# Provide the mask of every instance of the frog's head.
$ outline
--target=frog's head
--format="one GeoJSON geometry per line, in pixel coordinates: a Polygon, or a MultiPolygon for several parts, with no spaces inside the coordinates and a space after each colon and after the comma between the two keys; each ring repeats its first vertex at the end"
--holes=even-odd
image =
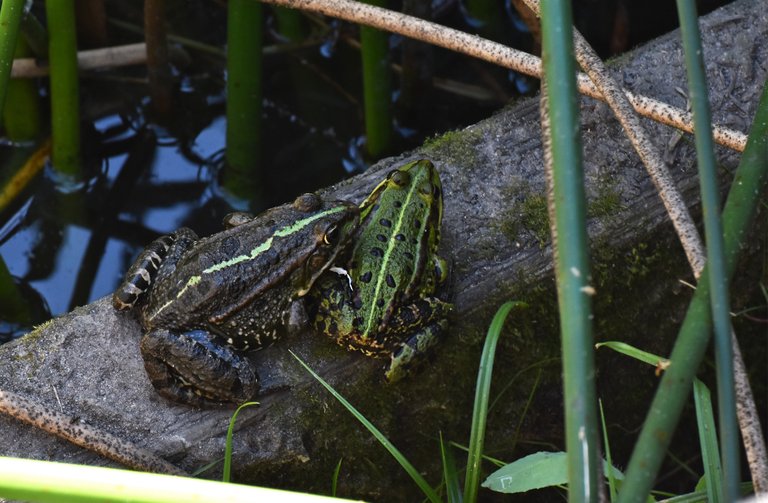
{"type": "MultiPolygon", "coordinates": [[[[314,246],[308,258],[304,263],[300,281],[295,294],[298,298],[307,294],[318,277],[333,264],[340,253],[348,247],[360,223],[359,208],[354,204],[343,201],[325,202],[322,208],[318,211],[316,220],[313,225],[312,238],[314,246]]],[[[294,204],[300,203],[298,199],[294,204]]]]}
{"type": "Polygon", "coordinates": [[[409,187],[416,188],[414,192],[424,202],[426,207],[435,210],[430,212],[430,218],[434,218],[438,228],[442,219],[442,187],[438,172],[432,162],[426,159],[421,159],[407,164],[390,172],[385,179],[379,183],[360,205],[361,213],[361,220],[365,220],[380,202],[390,193],[396,194],[402,193],[409,187]]]}

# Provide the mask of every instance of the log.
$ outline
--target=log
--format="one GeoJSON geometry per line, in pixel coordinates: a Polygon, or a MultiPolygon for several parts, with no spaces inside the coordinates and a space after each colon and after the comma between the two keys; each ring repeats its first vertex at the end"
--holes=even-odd
{"type": "MultiPolygon", "coordinates": [[[[501,399],[491,411],[487,438],[496,456],[511,460],[540,448],[519,445],[521,441],[549,442],[555,451],[563,447],[559,344],[537,101],[534,97],[509,106],[492,117],[463,130],[447,133],[406,154],[379,162],[367,172],[320,192],[325,196],[359,202],[390,169],[415,158],[430,158],[440,171],[446,201],[440,251],[452,267],[447,295],[456,306],[450,330],[428,370],[391,386],[382,381],[382,362],[347,352],[325,338],[306,329],[286,337],[272,347],[253,355],[264,384],[258,405],[239,413],[234,442],[233,479],[239,482],[328,493],[335,465],[343,458],[339,494],[383,501],[414,501],[419,492],[392,458],[289,354],[290,349],[341,392],[394,441],[435,486],[440,480],[439,434],[466,446],[480,349],[493,312],[508,298],[526,300],[531,308],[509,320],[498,351],[494,395],[501,399]]],[[[148,449],[189,473],[221,458],[231,409],[200,410],[166,401],[155,393],[144,371],[138,347],[141,327],[132,315],[115,313],[106,297],[57,318],[20,339],[0,347],[0,389],[14,392],[148,449]]],[[[660,201],[640,162],[607,106],[583,97],[581,121],[594,262],[596,331],[601,339],[620,339],[666,355],[690,293],[677,279],[693,280],[660,201]]],[[[701,19],[714,122],[747,132],[765,79],[768,47],[768,5],[760,0],[739,0],[701,19]]],[[[628,89],[685,108],[686,79],[678,31],[652,41],[613,63],[613,73],[628,89]]],[[[623,429],[638,428],[656,381],[652,369],[600,355],[602,397],[635,385],[641,390],[626,401],[605,404],[607,413],[623,429]]],[[[112,466],[112,462],[8,417],[0,417],[0,455],[112,466]]],[[[645,124],[664,153],[683,196],[694,212],[698,206],[698,187],[692,138],[646,120],[645,124]]],[[[724,188],[739,159],[739,153],[717,148],[724,188]]],[[[203,477],[218,478],[220,466],[203,473],[203,477]]]]}

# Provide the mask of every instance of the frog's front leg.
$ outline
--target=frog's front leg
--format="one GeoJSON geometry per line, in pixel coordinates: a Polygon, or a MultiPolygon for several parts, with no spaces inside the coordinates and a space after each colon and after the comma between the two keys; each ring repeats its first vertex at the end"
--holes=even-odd
{"type": "Polygon", "coordinates": [[[434,297],[429,297],[416,300],[413,304],[400,307],[394,312],[387,329],[408,334],[393,350],[385,375],[387,382],[396,382],[405,377],[426,360],[435,346],[439,343],[448,326],[447,318],[453,305],[434,297]]]}
{"type": "Polygon", "coordinates": [[[130,309],[143,297],[157,276],[161,266],[168,266],[171,261],[174,265],[187,249],[191,247],[199,238],[191,229],[181,228],[173,233],[161,236],[147,246],[139,255],[127,272],[123,281],[114,293],[112,301],[114,308],[121,311],[130,309]]]}
{"type": "Polygon", "coordinates": [[[179,333],[163,329],[149,331],[142,339],[140,345],[146,371],[153,385],[159,393],[168,399],[199,407],[219,406],[223,401],[235,404],[244,402],[257,395],[259,388],[258,375],[251,361],[227,346],[210,333],[200,330],[179,333]]]}

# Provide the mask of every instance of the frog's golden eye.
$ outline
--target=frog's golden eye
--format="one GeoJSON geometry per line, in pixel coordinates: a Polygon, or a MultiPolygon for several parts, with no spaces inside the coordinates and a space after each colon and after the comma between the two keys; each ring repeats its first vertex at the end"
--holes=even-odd
{"type": "Polygon", "coordinates": [[[338,239],[338,225],[331,225],[323,235],[323,243],[327,245],[332,245],[336,243],[338,239]]]}
{"type": "Polygon", "coordinates": [[[410,175],[406,172],[399,170],[394,170],[388,175],[388,179],[399,186],[404,186],[409,183],[410,175]]]}

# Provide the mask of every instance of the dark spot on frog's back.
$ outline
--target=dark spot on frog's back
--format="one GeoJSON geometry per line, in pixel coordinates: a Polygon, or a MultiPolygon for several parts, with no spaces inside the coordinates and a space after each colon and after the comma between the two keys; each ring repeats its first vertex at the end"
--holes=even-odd
{"type": "Polygon", "coordinates": [[[360,276],[359,280],[364,283],[368,283],[371,281],[372,277],[372,272],[370,271],[368,271],[366,272],[360,276]]]}
{"type": "Polygon", "coordinates": [[[395,235],[395,238],[397,241],[404,242],[406,239],[405,235],[401,233],[399,233],[395,235]]]}
{"type": "Polygon", "coordinates": [[[233,236],[226,236],[221,242],[219,247],[221,254],[227,256],[231,256],[235,254],[239,250],[240,246],[240,241],[237,237],[233,236]]]}
{"type": "Polygon", "coordinates": [[[378,258],[380,258],[384,256],[384,252],[381,248],[377,247],[372,247],[370,251],[371,256],[378,258]]]}
{"type": "Polygon", "coordinates": [[[381,242],[385,242],[387,241],[387,237],[383,234],[377,234],[376,239],[381,242]]]}
{"type": "Polygon", "coordinates": [[[387,274],[386,277],[386,281],[387,285],[391,288],[395,288],[396,287],[396,283],[394,278],[391,274],[387,274]]]}
{"type": "Polygon", "coordinates": [[[379,222],[381,226],[389,228],[392,226],[392,222],[388,219],[384,218],[381,218],[379,222]]]}

